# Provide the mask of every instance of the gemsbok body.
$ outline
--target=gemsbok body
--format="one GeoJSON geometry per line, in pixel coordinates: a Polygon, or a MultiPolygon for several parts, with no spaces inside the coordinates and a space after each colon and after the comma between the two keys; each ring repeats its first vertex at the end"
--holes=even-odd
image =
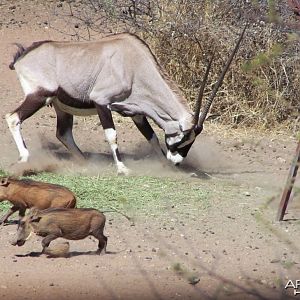
{"type": "Polygon", "coordinates": [[[150,118],[164,131],[167,150],[166,157],[175,164],[180,163],[187,154],[196,137],[202,130],[204,121],[211,105],[212,101],[239,46],[245,32],[246,26],[239,38],[233,51],[201,114],[200,111],[203,93],[212,60],[210,62],[201,86],[195,113],[190,110],[186,100],[174,82],[170,80],[157,61],[147,44],[136,36],[128,33],[111,35],[94,42],[67,42],[45,41],[37,42],[26,48],[18,44],[19,48],[14,57],[14,61],[10,65],[10,69],[15,69],[25,94],[25,100],[17,109],[6,115],[7,122],[20,154],[19,162],[26,162],[29,157],[29,152],[26,146],[21,133],[21,123],[45,105],[53,104],[57,115],[57,129],[56,136],[67,148],[73,154],[83,158],[82,153],[74,141],[72,132],[73,120],[73,115],[87,115],[98,114],[119,173],[127,174],[129,170],[122,162],[118,149],[116,132],[111,111],[115,111],[124,116],[131,117],[138,129],[153,146],[155,151],[160,154],[164,153],[154,132],[146,118],[150,118]]]}

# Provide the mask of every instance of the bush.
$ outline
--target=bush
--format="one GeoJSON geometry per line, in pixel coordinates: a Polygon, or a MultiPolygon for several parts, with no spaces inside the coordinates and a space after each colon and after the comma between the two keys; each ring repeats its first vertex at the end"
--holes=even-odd
{"type": "Polygon", "coordinates": [[[290,6],[291,2],[281,1],[218,0],[214,1],[196,0],[94,0],[64,1],[63,13],[56,12],[56,16],[68,23],[66,32],[74,39],[93,39],[104,34],[125,31],[134,33],[145,39],[155,53],[161,64],[181,88],[192,106],[203,76],[207,62],[213,50],[216,49],[216,55],[205,95],[209,94],[227,57],[234,45],[239,33],[246,23],[250,25],[238,55],[228,73],[212,107],[212,113],[218,116],[218,121],[237,126],[256,126],[268,128],[283,124],[294,130],[299,130],[300,94],[299,18],[290,6]]]}

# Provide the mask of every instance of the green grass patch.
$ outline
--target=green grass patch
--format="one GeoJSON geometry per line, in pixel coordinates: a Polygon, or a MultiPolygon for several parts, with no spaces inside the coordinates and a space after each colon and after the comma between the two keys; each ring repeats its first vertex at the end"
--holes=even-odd
{"type": "Polygon", "coordinates": [[[4,172],[4,171],[0,169],[0,177],[5,176],[9,175],[8,174],[4,172]]]}
{"type": "MultiPolygon", "coordinates": [[[[209,198],[210,192],[203,186],[199,180],[178,180],[171,178],[159,178],[147,176],[131,176],[127,177],[113,176],[97,176],[67,175],[48,173],[40,173],[40,174],[28,177],[31,179],[51,183],[59,184],[67,187],[76,194],[78,201],[78,207],[91,207],[103,210],[109,209],[110,206],[119,209],[129,211],[133,214],[145,214],[154,215],[167,213],[170,208],[175,206],[179,210],[182,206],[185,210],[187,205],[193,208],[196,213],[199,209],[204,210],[210,207],[209,198]]],[[[5,209],[9,206],[7,202],[0,204],[0,210],[5,209]]]]}

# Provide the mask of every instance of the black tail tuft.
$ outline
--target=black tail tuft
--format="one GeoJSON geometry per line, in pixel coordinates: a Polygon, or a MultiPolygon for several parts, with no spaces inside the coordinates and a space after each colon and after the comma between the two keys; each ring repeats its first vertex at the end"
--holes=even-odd
{"type": "Polygon", "coordinates": [[[15,70],[14,65],[16,62],[22,55],[26,50],[22,45],[18,43],[14,43],[18,48],[17,52],[15,53],[13,57],[13,61],[9,64],[9,68],[12,70],[15,70]]]}

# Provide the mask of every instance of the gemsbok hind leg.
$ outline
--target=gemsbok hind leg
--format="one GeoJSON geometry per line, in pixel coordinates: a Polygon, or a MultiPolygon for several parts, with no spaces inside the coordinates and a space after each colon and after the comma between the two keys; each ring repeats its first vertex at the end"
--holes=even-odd
{"type": "Polygon", "coordinates": [[[57,117],[57,125],[56,136],[61,143],[74,155],[82,160],[84,159],[84,155],[83,154],[76,144],[74,140],[72,131],[73,125],[73,115],[70,114],[62,111],[54,105],[57,117]]]}
{"type": "Polygon", "coordinates": [[[128,175],[130,171],[124,164],[121,159],[117,143],[117,136],[111,112],[105,105],[96,105],[97,110],[102,126],[103,127],[106,139],[110,146],[113,156],[117,169],[118,174],[122,175],[128,175]]]}
{"type": "Polygon", "coordinates": [[[47,97],[51,97],[51,94],[46,91],[37,91],[37,92],[26,95],[25,99],[21,105],[17,109],[10,113],[6,114],[5,118],[8,124],[8,126],[19,151],[19,162],[27,162],[29,157],[29,152],[27,148],[21,133],[21,126],[22,122],[31,116],[46,104],[47,97]]]}

